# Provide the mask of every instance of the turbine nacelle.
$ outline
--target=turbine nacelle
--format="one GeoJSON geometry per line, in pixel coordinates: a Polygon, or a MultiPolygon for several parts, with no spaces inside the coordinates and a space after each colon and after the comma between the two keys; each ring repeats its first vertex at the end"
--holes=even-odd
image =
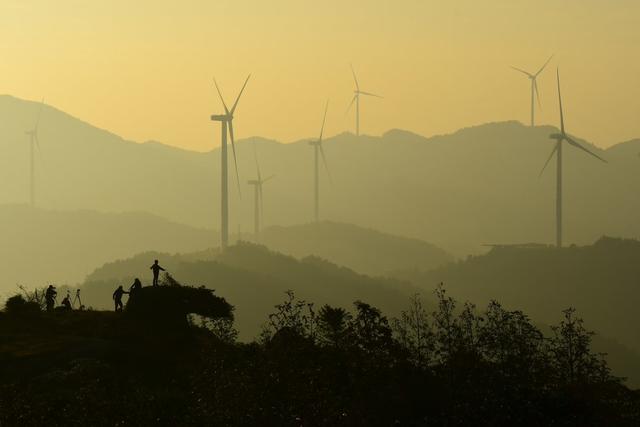
{"type": "Polygon", "coordinates": [[[554,133],[549,135],[549,139],[551,139],[555,140],[559,142],[565,139],[565,135],[564,135],[560,133],[554,133]]]}
{"type": "Polygon", "coordinates": [[[210,118],[213,121],[225,122],[229,122],[233,120],[233,116],[225,115],[211,115],[210,118]]]}

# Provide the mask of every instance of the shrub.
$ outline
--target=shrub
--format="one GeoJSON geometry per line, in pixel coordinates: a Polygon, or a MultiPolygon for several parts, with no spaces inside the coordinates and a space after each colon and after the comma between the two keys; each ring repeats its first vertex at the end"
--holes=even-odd
{"type": "Polygon", "coordinates": [[[5,306],[5,312],[10,315],[31,315],[40,313],[41,311],[40,305],[34,301],[27,301],[22,295],[18,294],[11,297],[6,301],[5,306]]]}

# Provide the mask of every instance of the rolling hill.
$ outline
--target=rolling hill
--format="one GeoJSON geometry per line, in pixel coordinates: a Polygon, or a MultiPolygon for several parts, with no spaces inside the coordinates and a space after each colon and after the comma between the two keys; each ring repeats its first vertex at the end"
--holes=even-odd
{"type": "Polygon", "coordinates": [[[429,270],[453,261],[454,257],[443,250],[424,241],[396,236],[352,225],[325,221],[323,222],[284,227],[280,226],[273,226],[261,231],[260,235],[251,239],[278,252],[300,258],[314,255],[339,265],[346,266],[360,273],[376,276],[387,275],[392,271],[410,269],[429,270]]]}

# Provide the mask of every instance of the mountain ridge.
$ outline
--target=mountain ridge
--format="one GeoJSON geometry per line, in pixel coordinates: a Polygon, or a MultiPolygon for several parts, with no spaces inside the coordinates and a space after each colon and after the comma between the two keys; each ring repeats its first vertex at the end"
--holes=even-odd
{"type": "MultiPolygon", "coordinates": [[[[361,134],[362,139],[378,139],[383,140],[387,137],[400,135],[407,138],[427,142],[433,139],[445,138],[467,132],[480,130],[488,128],[516,125],[520,127],[528,128],[531,127],[518,120],[505,120],[503,121],[494,121],[466,126],[450,132],[427,136],[407,129],[391,128],[380,135],[373,135],[361,134]]],[[[157,140],[150,140],[138,141],[125,138],[117,133],[101,127],[58,108],[50,104],[45,103],[44,108],[80,123],[88,127],[95,129],[127,143],[142,145],[148,144],[162,146],[192,153],[202,154],[217,151],[220,147],[205,151],[192,150],[157,140]]],[[[281,145],[305,143],[309,141],[317,139],[317,136],[298,138],[291,141],[280,141],[273,138],[257,135],[240,138],[235,143],[242,144],[258,142],[263,143],[272,143],[281,145]]],[[[636,142],[640,142],[640,137],[615,143],[605,148],[599,146],[571,133],[579,142],[583,142],[600,151],[608,151],[620,145],[636,142]]],[[[8,94],[0,94],[0,104],[3,97],[14,102],[30,105],[31,108],[39,108],[41,102],[24,99],[8,94]]],[[[343,138],[356,139],[356,135],[349,131],[343,131],[334,135],[325,137],[325,141],[343,138]]],[[[547,124],[534,126],[537,128],[548,128],[550,133],[558,131],[557,127],[547,124]]]]}
{"type": "MultiPolygon", "coordinates": [[[[360,136],[344,133],[326,139],[324,147],[333,182],[321,171],[321,217],[326,220],[355,224],[396,235],[412,236],[430,242],[458,256],[482,252],[484,242],[553,241],[555,188],[552,170],[537,178],[554,144],[548,137],[554,128],[544,126],[531,128],[513,120],[469,127],[450,134],[425,138],[406,131],[390,131],[382,136],[360,136]]],[[[73,121],[69,115],[58,123],[44,113],[40,128],[42,144],[36,158],[36,205],[56,209],[88,209],[108,212],[147,211],[176,222],[202,228],[217,228],[219,223],[220,173],[220,149],[198,153],[161,144],[138,144],[73,121]]],[[[633,237],[640,235],[640,226],[635,223],[640,204],[634,195],[640,192],[640,170],[635,153],[629,160],[629,150],[592,148],[611,161],[604,166],[578,150],[565,150],[565,201],[567,242],[584,244],[603,234],[633,237]]],[[[239,140],[236,148],[243,192],[248,194],[246,180],[255,177],[254,147],[264,175],[276,174],[276,178],[265,185],[265,224],[286,226],[308,222],[313,218],[313,152],[305,141],[285,144],[259,137],[239,140]]],[[[0,127],[0,144],[7,152],[0,160],[0,180],[5,184],[0,203],[23,203],[28,197],[28,143],[23,131],[32,125],[39,104],[25,102],[15,111],[0,101],[0,115],[6,116],[0,127]]],[[[234,174],[230,175],[231,230],[248,229],[253,222],[253,196],[239,198],[234,174]]]]}

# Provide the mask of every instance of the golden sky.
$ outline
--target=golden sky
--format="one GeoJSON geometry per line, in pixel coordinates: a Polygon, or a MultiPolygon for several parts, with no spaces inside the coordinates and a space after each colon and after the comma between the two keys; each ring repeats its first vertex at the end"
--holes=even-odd
{"type": "Polygon", "coordinates": [[[508,67],[512,65],[534,71],[554,52],[555,58],[539,80],[543,109],[538,116],[541,123],[557,123],[557,107],[553,68],[560,65],[568,131],[604,147],[640,136],[640,52],[640,0],[321,0],[176,0],[0,0],[0,92],[28,99],[40,99],[90,123],[136,141],[156,140],[188,149],[207,150],[219,144],[219,125],[209,122],[208,115],[222,111],[211,80],[216,75],[229,104],[249,72],[253,74],[236,115],[237,138],[258,135],[287,142],[318,134],[325,99],[330,99],[327,131],[330,135],[354,129],[353,114],[344,115],[354,90],[349,64],[354,64],[362,89],[381,94],[385,99],[362,99],[362,132],[376,135],[392,128],[403,128],[425,135],[442,134],[479,123],[516,119],[527,123],[529,115],[529,81],[508,67]]]}

